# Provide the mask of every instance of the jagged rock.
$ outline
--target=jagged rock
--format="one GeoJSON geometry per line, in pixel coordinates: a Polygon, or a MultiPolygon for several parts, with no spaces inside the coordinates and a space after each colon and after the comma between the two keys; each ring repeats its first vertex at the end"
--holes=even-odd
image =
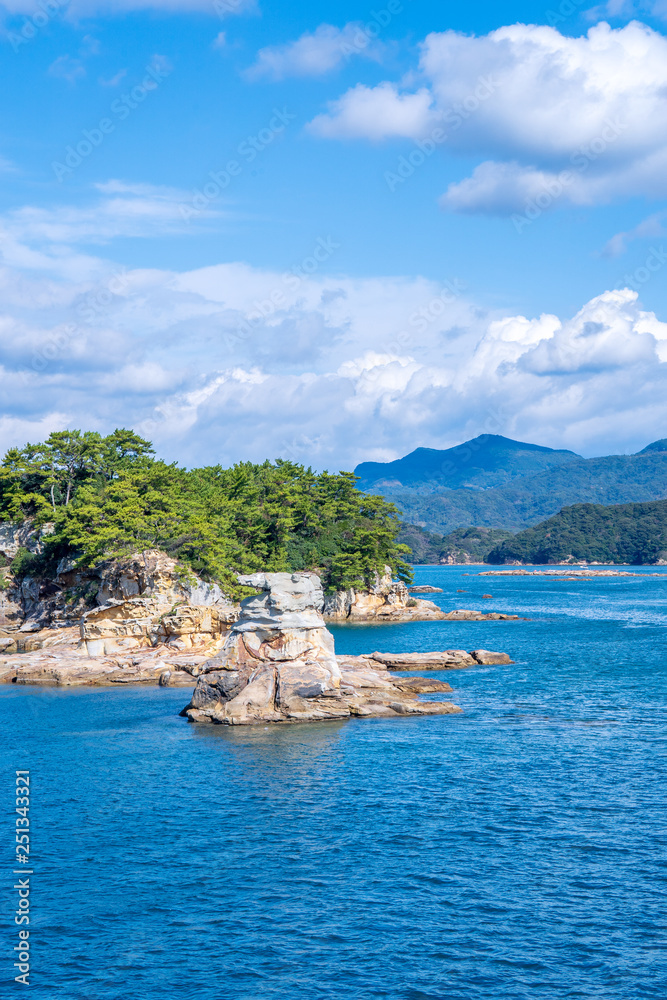
{"type": "Polygon", "coordinates": [[[285,573],[239,577],[240,583],[260,588],[263,593],[242,602],[240,615],[221,651],[203,667],[191,703],[182,712],[191,722],[244,725],[272,722],[320,721],[358,716],[392,716],[422,714],[444,714],[461,710],[447,702],[420,702],[415,695],[428,691],[443,691],[449,689],[423,679],[422,686],[394,680],[380,663],[339,664],[335,656],[333,636],[328,632],[321,614],[324,602],[319,578],[312,574],[285,573]]]}
{"type": "MultiPolygon", "coordinates": [[[[0,638],[14,638],[15,632],[35,634],[36,644],[25,646],[17,636],[15,649],[22,652],[39,649],[49,629],[56,631],[76,625],[80,625],[80,641],[84,643],[88,656],[101,657],[162,645],[181,651],[206,649],[212,651],[221,645],[237,615],[237,611],[217,585],[208,584],[187,572],[163,552],[151,550],[135,554],[121,561],[107,561],[91,569],[80,568],[70,559],[61,560],[53,580],[25,577],[18,587],[0,595],[0,638]]],[[[5,651],[15,651],[8,642],[5,651]]]]}
{"type": "Polygon", "coordinates": [[[18,524],[3,522],[0,526],[0,555],[8,562],[13,561],[18,554],[20,549],[25,549],[31,553],[36,554],[43,552],[44,538],[53,533],[54,529],[54,524],[47,524],[39,528],[35,528],[32,522],[25,522],[18,524]]]}
{"type": "Polygon", "coordinates": [[[377,577],[376,584],[368,591],[360,592],[353,589],[326,594],[323,611],[325,619],[332,622],[346,621],[350,622],[377,621],[395,622],[417,620],[434,620],[444,618],[444,614],[438,606],[431,602],[413,598],[405,584],[401,582],[393,582],[390,567],[385,567],[385,574],[382,578],[377,577]]]}
{"type": "Polygon", "coordinates": [[[440,588],[428,585],[420,585],[416,586],[412,586],[408,588],[409,594],[422,593],[442,593],[444,592],[442,588],[440,588]]]}

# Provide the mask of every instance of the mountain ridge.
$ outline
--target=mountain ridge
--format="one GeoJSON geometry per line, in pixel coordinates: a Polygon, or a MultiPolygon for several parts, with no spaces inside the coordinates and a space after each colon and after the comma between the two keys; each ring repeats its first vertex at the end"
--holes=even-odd
{"type": "MultiPolygon", "coordinates": [[[[558,452],[547,453],[547,461],[556,463],[549,467],[527,474],[511,469],[501,485],[483,486],[483,474],[475,487],[449,488],[434,480],[413,481],[413,486],[374,483],[371,489],[397,505],[402,512],[404,521],[444,535],[461,528],[476,526],[518,532],[556,514],[564,507],[582,503],[609,505],[656,501],[667,498],[667,439],[661,439],[632,455],[613,455],[586,459],[568,452],[565,459],[551,457],[558,452]]],[[[512,442],[523,450],[524,443],[512,442]]],[[[362,481],[360,488],[369,489],[362,481]]]]}
{"type": "Polygon", "coordinates": [[[403,458],[387,463],[368,462],[359,464],[354,471],[359,480],[359,488],[368,490],[379,485],[410,487],[429,484],[438,489],[473,488],[484,489],[503,484],[519,476],[557,466],[581,458],[576,453],[513,440],[499,435],[483,434],[472,440],[448,449],[418,448],[403,458]]]}

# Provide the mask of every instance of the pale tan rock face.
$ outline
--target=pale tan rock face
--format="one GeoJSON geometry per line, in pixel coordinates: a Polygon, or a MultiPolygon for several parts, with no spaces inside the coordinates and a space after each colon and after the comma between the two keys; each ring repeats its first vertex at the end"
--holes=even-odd
{"type": "Polygon", "coordinates": [[[118,562],[109,561],[91,569],[79,569],[69,560],[61,561],[54,581],[42,581],[25,578],[18,590],[0,593],[0,652],[34,651],[46,643],[49,628],[56,633],[76,624],[80,629],[79,637],[89,656],[96,657],[119,654],[165,645],[175,651],[213,651],[222,644],[237,616],[237,611],[216,585],[210,585],[187,573],[171,558],[159,551],[145,551],[118,562]],[[34,635],[36,641],[29,647],[15,632],[34,635]]]}
{"type": "Polygon", "coordinates": [[[431,620],[437,620],[446,617],[440,608],[432,602],[414,598],[405,584],[401,582],[393,582],[390,567],[385,567],[385,576],[376,578],[376,584],[368,591],[356,591],[352,589],[325,595],[324,616],[327,621],[342,622],[385,621],[389,622],[431,620]]]}
{"type": "Polygon", "coordinates": [[[321,615],[324,601],[319,579],[313,574],[292,574],[258,574],[251,578],[240,578],[240,582],[262,588],[262,593],[243,602],[240,615],[221,651],[204,666],[191,702],[183,712],[191,722],[244,725],[272,722],[301,722],[375,715],[445,714],[460,710],[446,702],[425,703],[418,700],[419,693],[452,690],[440,681],[393,679],[382,663],[356,664],[342,671],[335,656],[334,641],[321,615]]]}

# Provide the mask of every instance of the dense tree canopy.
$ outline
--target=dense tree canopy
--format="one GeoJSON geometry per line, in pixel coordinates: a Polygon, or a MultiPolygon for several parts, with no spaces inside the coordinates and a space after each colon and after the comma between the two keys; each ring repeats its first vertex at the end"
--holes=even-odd
{"type": "Polygon", "coordinates": [[[589,504],[579,504],[564,508],[560,513],[533,528],[528,529],[506,541],[489,553],[487,561],[494,564],[511,563],[537,564],[573,562],[582,561],[609,564],[654,564],[667,560],[667,500],[607,506],[589,504]]]}
{"type": "Polygon", "coordinates": [[[118,430],[105,438],[90,432],[69,431],[54,433],[43,443],[8,451],[0,468],[0,521],[54,523],[55,531],[47,543],[51,558],[70,553],[83,565],[92,565],[105,558],[148,548],[160,548],[206,579],[219,581],[233,591],[236,573],[314,569],[321,571],[326,586],[333,589],[368,585],[387,564],[400,579],[410,580],[410,568],[402,556],[409,550],[395,541],[400,528],[397,509],[382,498],[359,492],[353,473],[323,474],[287,461],[238,464],[228,470],[218,466],[189,470],[156,459],[151,445],[130,431],[118,430]]]}

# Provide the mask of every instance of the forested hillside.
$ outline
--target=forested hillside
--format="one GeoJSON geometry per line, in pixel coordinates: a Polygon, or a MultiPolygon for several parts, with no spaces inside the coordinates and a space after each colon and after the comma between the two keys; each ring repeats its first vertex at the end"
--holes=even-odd
{"type": "Polygon", "coordinates": [[[489,555],[487,561],[493,564],[514,563],[536,564],[574,562],[580,561],[611,564],[654,564],[667,561],[667,500],[653,502],[606,506],[590,504],[580,504],[568,507],[543,523],[522,532],[498,546],[489,555]]]}
{"type": "Polygon", "coordinates": [[[589,459],[576,459],[561,467],[517,479],[502,488],[484,490],[476,489],[461,489],[427,493],[419,491],[382,488],[381,493],[402,511],[405,522],[423,524],[430,531],[446,534],[460,527],[475,525],[517,532],[555,514],[564,507],[579,503],[594,503],[606,505],[659,500],[667,497],[667,451],[650,448],[637,455],[617,456],[589,459]]]}
{"type": "Polygon", "coordinates": [[[396,576],[409,582],[411,569],[404,559],[407,550],[395,540],[401,527],[396,509],[381,497],[359,492],[352,473],[318,473],[291,462],[240,463],[229,469],[216,466],[187,470],[157,459],[150,443],[127,430],[117,430],[106,438],[91,432],[67,431],[52,434],[46,442],[8,451],[0,467],[0,521],[55,526],[40,557],[22,551],[15,561],[15,574],[45,572],[64,556],[74,557],[80,565],[92,565],[107,557],[150,548],[162,549],[205,579],[220,582],[233,593],[236,573],[319,569],[328,588],[364,587],[388,564],[396,576]]]}
{"type": "Polygon", "coordinates": [[[415,525],[404,523],[397,539],[409,547],[411,553],[407,558],[414,564],[432,564],[449,563],[453,564],[486,563],[488,554],[491,550],[512,535],[508,531],[473,527],[459,529],[445,536],[430,532],[415,525]]]}

